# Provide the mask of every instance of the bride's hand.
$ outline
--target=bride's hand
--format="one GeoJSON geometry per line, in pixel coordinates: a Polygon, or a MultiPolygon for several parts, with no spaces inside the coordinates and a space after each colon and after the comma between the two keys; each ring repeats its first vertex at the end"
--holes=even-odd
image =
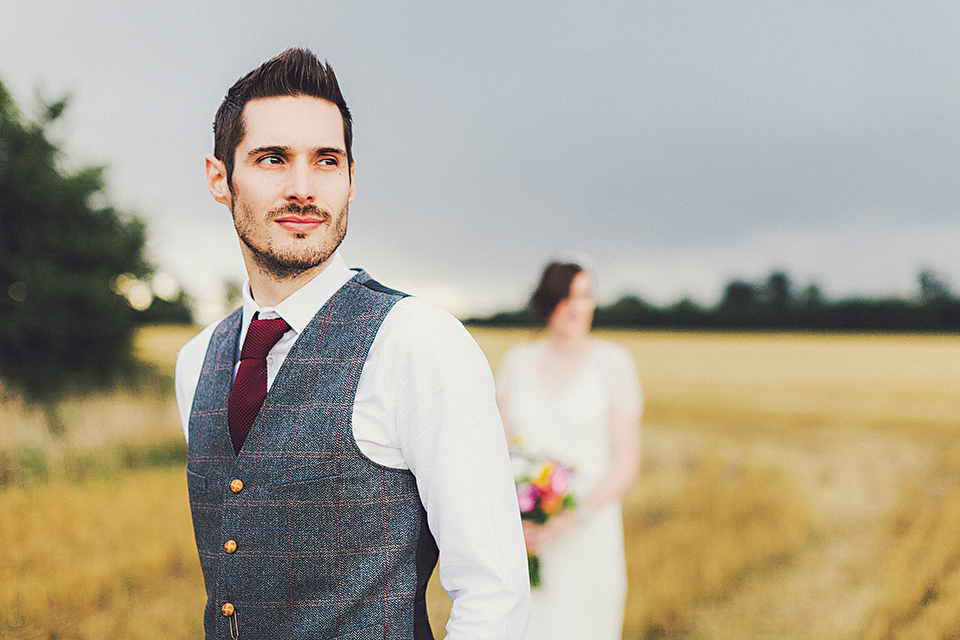
{"type": "Polygon", "coordinates": [[[544,526],[527,521],[522,521],[523,532],[526,549],[528,553],[536,553],[542,543],[541,539],[544,526]]]}
{"type": "Polygon", "coordinates": [[[538,525],[525,520],[522,524],[527,551],[534,554],[543,546],[559,538],[577,526],[578,522],[577,515],[572,510],[553,515],[545,525],[538,525]]]}
{"type": "Polygon", "coordinates": [[[561,537],[576,527],[579,523],[576,513],[568,510],[555,515],[549,519],[547,523],[543,526],[540,535],[540,544],[543,545],[553,541],[561,537]]]}

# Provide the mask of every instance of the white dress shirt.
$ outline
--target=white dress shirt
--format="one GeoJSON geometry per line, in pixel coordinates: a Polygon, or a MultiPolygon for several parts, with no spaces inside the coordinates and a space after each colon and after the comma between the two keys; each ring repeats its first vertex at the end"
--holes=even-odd
{"type": "MultiPolygon", "coordinates": [[[[530,603],[527,568],[514,485],[501,422],[495,400],[493,378],[484,355],[462,324],[447,312],[411,296],[398,301],[385,318],[373,343],[360,376],[353,412],[353,432],[360,450],[373,461],[389,467],[410,469],[414,474],[430,527],[440,551],[439,572],[441,583],[454,602],[446,632],[448,640],[523,638],[530,603]]],[[[272,384],[282,363],[300,333],[331,296],[354,275],[337,252],[329,265],[306,285],[274,307],[259,307],[249,293],[249,281],[244,285],[241,344],[255,312],[262,318],[282,317],[291,328],[269,352],[267,360],[268,386],[272,384]]],[[[190,410],[215,322],[192,339],[179,353],[176,366],[176,394],[184,431],[187,436],[190,410]]]]}

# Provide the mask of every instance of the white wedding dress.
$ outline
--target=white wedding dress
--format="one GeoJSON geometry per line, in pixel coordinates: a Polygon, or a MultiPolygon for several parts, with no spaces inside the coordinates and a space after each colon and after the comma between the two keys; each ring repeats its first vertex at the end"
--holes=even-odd
{"type": "MultiPolygon", "coordinates": [[[[514,346],[504,357],[498,373],[498,399],[517,440],[513,446],[535,457],[555,458],[575,469],[574,493],[585,497],[611,466],[609,426],[612,413],[628,417],[639,417],[642,400],[633,357],[619,345],[596,339],[578,372],[568,372],[568,382],[561,390],[549,392],[540,369],[547,343],[543,340],[514,346]]],[[[531,614],[526,640],[613,640],[621,638],[626,586],[621,506],[616,500],[590,515],[585,523],[539,550],[541,586],[532,589],[531,614]]]]}

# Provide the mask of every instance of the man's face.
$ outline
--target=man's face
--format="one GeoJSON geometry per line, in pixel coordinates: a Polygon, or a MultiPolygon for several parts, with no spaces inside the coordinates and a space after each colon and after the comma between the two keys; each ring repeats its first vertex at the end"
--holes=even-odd
{"type": "Polygon", "coordinates": [[[353,167],[347,166],[342,116],[334,104],[318,98],[302,96],[283,96],[249,101],[244,108],[245,135],[235,151],[235,161],[228,205],[231,209],[244,256],[248,263],[276,281],[290,278],[325,264],[342,241],[346,232],[348,208],[354,198],[353,167]]]}

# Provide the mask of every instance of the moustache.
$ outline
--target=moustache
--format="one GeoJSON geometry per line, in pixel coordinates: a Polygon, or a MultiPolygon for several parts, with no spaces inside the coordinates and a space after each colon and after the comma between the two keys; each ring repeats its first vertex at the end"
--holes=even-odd
{"type": "Polygon", "coordinates": [[[289,214],[315,217],[327,222],[330,218],[330,214],[322,210],[315,205],[311,204],[305,205],[301,205],[291,202],[277,208],[273,209],[269,212],[270,219],[276,219],[289,214]]]}

